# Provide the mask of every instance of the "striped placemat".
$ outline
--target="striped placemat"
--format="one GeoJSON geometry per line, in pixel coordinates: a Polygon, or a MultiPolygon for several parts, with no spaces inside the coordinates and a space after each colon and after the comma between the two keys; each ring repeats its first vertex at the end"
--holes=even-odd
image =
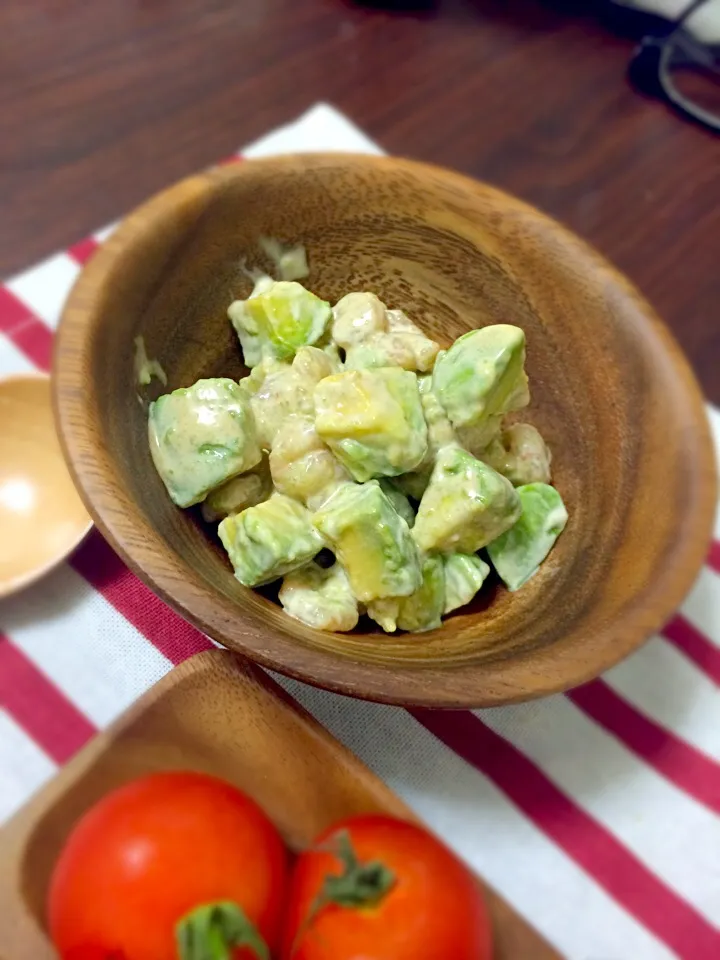
{"type": "MultiPolygon", "coordinates": [[[[569,693],[518,706],[492,710],[444,712],[416,711],[357,702],[281,678],[284,687],[416,809],[453,847],[565,955],[574,960],[709,960],[720,956],[720,523],[716,541],[689,599],[660,635],[603,677],[569,693]]],[[[7,818],[98,730],[106,726],[170,668],[211,642],[170,610],[132,575],[95,531],[72,558],[36,586],[0,603],[0,818],[7,818]]],[[[64,300],[84,261],[111,231],[109,227],[0,285],[0,375],[49,367],[53,334],[64,300]]],[[[310,150],[381,151],[354,126],[329,106],[318,105],[296,121],[241,151],[247,157],[310,150]]],[[[720,448],[720,412],[707,409],[720,448]]]]}

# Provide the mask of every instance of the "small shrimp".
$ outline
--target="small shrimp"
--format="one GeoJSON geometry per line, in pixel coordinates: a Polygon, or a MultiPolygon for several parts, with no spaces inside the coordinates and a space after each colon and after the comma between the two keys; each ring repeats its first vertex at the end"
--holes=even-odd
{"type": "Polygon", "coordinates": [[[338,345],[346,350],[369,339],[373,334],[386,332],[388,328],[387,312],[385,306],[377,296],[368,292],[356,292],[345,295],[333,309],[332,338],[338,345]]]}
{"type": "Polygon", "coordinates": [[[336,488],[351,479],[348,473],[317,434],[312,417],[304,416],[291,416],[281,425],[276,433],[270,455],[270,469],[273,482],[277,490],[300,501],[313,511],[318,509],[336,488]]]}
{"type": "Polygon", "coordinates": [[[479,454],[479,458],[505,476],[516,486],[532,483],[550,483],[552,455],[539,431],[529,423],[516,423],[501,432],[501,436],[488,446],[486,450],[479,454]]]}

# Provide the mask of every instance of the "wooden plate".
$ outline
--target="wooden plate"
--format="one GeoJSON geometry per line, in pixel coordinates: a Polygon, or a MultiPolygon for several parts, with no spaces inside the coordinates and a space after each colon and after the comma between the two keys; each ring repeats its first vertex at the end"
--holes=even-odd
{"type": "MultiPolygon", "coordinates": [[[[133,778],[157,770],[191,769],[221,776],[253,796],[275,823],[292,849],[302,849],[323,829],[341,817],[361,812],[378,811],[416,820],[410,809],[359,761],[258,669],[223,651],[207,651],[188,660],[160,681],[117,723],[94,739],[0,833],[0,959],[5,960],[51,960],[55,955],[44,931],[43,917],[46,892],[53,863],[73,823],[107,791],[133,778]]],[[[495,960],[551,960],[560,956],[493,891],[486,890],[493,921],[496,947],[495,960]]]]}

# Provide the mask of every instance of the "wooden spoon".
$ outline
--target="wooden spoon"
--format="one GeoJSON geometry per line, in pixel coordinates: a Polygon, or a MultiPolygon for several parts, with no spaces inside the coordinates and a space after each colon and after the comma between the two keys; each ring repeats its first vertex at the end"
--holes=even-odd
{"type": "Polygon", "coordinates": [[[26,374],[0,379],[0,598],[35,581],[63,559],[79,544],[93,524],[83,505],[67,470],[54,427],[49,376],[43,374],[26,374]]]}

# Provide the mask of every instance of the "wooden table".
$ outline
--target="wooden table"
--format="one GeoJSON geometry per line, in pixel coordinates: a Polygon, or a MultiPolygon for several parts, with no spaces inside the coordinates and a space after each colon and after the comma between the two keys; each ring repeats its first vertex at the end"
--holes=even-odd
{"type": "Polygon", "coordinates": [[[720,403],[720,140],[678,119],[661,104],[645,100],[628,87],[624,72],[633,44],[605,30],[593,14],[576,12],[593,4],[566,4],[566,12],[534,0],[441,0],[432,13],[393,15],[331,0],[6,0],[0,8],[0,275],[13,272],[115,218],[160,187],[216,159],[323,98],[337,105],[390,151],[449,165],[509,189],[565,222],[614,260],[644,291],[675,330],[711,398],[720,403]]]}

